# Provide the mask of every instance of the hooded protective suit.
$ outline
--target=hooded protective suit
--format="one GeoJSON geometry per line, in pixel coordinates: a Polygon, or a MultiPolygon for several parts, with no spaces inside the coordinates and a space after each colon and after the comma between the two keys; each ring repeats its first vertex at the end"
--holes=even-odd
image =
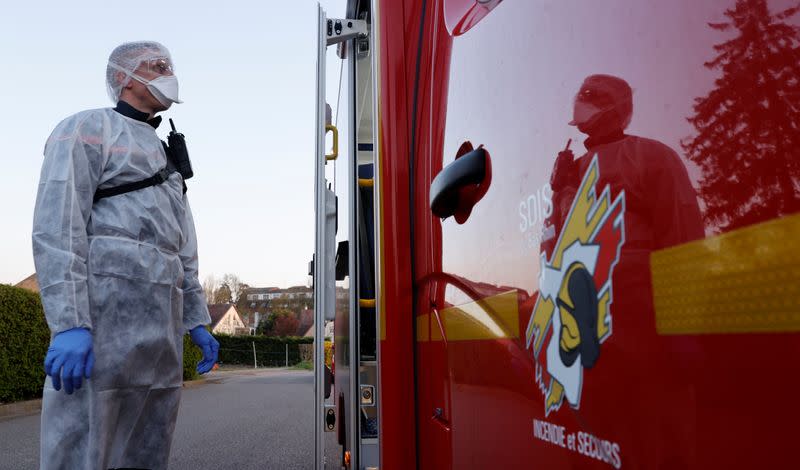
{"type": "MultiPolygon", "coordinates": [[[[595,155],[598,159],[600,175],[596,188],[610,187],[612,198],[625,191],[625,242],[622,248],[621,260],[616,272],[628,270],[632,273],[649,272],[649,252],[704,237],[704,231],[698,203],[686,169],[680,158],[670,147],[655,140],[623,134],[633,117],[632,89],[625,80],[614,76],[598,74],[586,77],[576,97],[573,120],[569,124],[574,125],[589,136],[585,142],[587,153],[573,161],[572,152],[567,150],[560,153],[551,180],[553,192],[553,214],[548,222],[560,231],[581,181],[595,155]]],[[[649,280],[633,273],[630,277],[631,282],[649,284],[649,280]]],[[[554,241],[544,246],[551,251],[554,241]]]]}
{"type": "MultiPolygon", "coordinates": [[[[682,358],[697,359],[698,351],[694,338],[679,338],[656,335],[650,264],[650,255],[654,251],[703,238],[704,228],[698,201],[687,170],[678,154],[668,146],[656,140],[625,134],[624,130],[632,118],[632,94],[630,86],[622,79],[606,75],[592,75],[585,80],[576,98],[573,124],[589,136],[584,142],[587,152],[575,160],[568,150],[560,152],[551,180],[553,211],[546,223],[555,227],[556,236],[541,247],[550,255],[567,218],[579,186],[593,159],[597,159],[599,174],[594,190],[609,189],[611,201],[624,192],[624,240],[612,276],[613,287],[611,309],[613,336],[599,348],[598,363],[605,364],[605,371],[585,386],[584,391],[590,397],[595,389],[611,396],[636,396],[636,400],[623,400],[617,406],[594,409],[594,422],[587,422],[588,428],[600,423],[617,422],[632,430],[629,439],[650,455],[664,455],[665,449],[691,449],[696,446],[695,427],[692,422],[675,418],[682,415],[676,410],[695,409],[694,391],[680,366],[682,358]],[[641,423],[659,423],[660,439],[649,439],[641,433],[635,433],[641,423]],[[639,371],[649,369],[661,371],[658,378],[643,380],[639,371]],[[652,335],[655,339],[642,343],[640,335],[652,335]],[[664,394],[672,398],[668,403],[663,400],[664,394]]],[[[692,458],[669,464],[684,469],[692,458]]]]}
{"type": "Polygon", "coordinates": [[[80,326],[91,330],[96,361],[91,379],[70,395],[55,390],[49,377],[45,381],[42,414],[41,469],[166,468],[182,387],[182,338],[188,329],[211,322],[198,276],[197,247],[193,221],[180,174],[175,171],[163,184],[92,202],[97,188],[112,187],[148,178],[167,165],[166,153],[152,125],[108,109],[84,111],[61,121],[47,141],[34,216],[33,237],[34,258],[47,321],[53,334],[80,326]]]}

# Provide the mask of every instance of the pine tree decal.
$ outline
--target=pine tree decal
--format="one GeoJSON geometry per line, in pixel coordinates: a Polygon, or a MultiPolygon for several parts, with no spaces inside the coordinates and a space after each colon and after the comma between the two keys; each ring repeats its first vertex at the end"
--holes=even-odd
{"type": "Polygon", "coordinates": [[[800,11],[800,4],[775,14],[770,13],[766,0],[737,0],[735,6],[725,12],[728,22],[708,24],[716,31],[736,31],[736,37],[713,47],[718,56],[703,65],[708,68],[722,70],[722,75],[715,82],[715,87],[707,96],[695,99],[694,115],[687,120],[697,129],[697,134],[681,142],[687,157],[700,167],[699,195],[704,203],[706,223],[721,232],[800,211],[800,39],[800,28],[785,21],[800,11]]]}

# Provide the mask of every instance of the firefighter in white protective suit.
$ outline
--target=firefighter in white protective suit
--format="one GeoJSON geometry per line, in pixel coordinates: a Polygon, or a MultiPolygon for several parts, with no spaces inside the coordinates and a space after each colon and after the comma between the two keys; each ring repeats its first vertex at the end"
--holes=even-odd
{"type": "Polygon", "coordinates": [[[46,143],[33,223],[33,252],[43,305],[52,335],[44,366],[47,375],[43,393],[40,465],[42,469],[166,468],[182,387],[183,336],[187,333],[203,353],[203,359],[196,367],[201,374],[210,371],[217,359],[218,343],[204,327],[211,321],[198,275],[197,245],[194,225],[186,194],[184,163],[173,160],[170,148],[155,133],[161,118],[153,115],[180,101],[170,53],[161,44],[145,41],[120,45],[110,54],[106,76],[109,93],[116,107],[79,112],[58,124],[46,143]]]}

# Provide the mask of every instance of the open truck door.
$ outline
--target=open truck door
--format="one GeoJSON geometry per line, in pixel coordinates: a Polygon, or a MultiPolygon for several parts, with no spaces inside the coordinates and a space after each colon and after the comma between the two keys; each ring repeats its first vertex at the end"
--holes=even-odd
{"type": "Polygon", "coordinates": [[[348,8],[348,19],[328,19],[321,6],[318,11],[318,43],[315,136],[315,253],[310,271],[314,279],[315,329],[314,367],[315,373],[315,467],[322,470],[326,464],[338,468],[377,468],[379,461],[377,434],[377,356],[374,264],[373,185],[373,109],[369,22],[366,10],[359,12],[358,8],[348,8]],[[336,46],[335,69],[341,70],[337,97],[326,98],[326,74],[329,46],[336,46]],[[334,342],[335,384],[332,390],[333,377],[325,362],[325,322],[334,320],[334,342]],[[334,432],[339,449],[332,455],[326,455],[325,432],[334,432]],[[333,150],[327,149],[326,138],[329,134],[333,150]],[[327,103],[337,103],[333,110],[327,103]]]}

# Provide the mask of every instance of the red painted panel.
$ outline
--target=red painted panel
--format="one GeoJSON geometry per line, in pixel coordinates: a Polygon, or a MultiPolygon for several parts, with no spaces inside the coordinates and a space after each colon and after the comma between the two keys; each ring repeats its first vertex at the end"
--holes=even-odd
{"type": "Polygon", "coordinates": [[[383,267],[383,277],[380,284],[381,306],[385,311],[383,316],[385,336],[379,343],[380,371],[380,416],[381,468],[390,470],[412,468],[416,466],[415,433],[413,348],[412,283],[411,265],[407,262],[410,252],[409,178],[408,161],[411,128],[410,104],[413,93],[413,75],[419,18],[419,1],[381,1],[378,21],[380,22],[379,81],[380,98],[379,157],[380,224],[383,235],[379,243],[383,267]]]}
{"type": "MultiPolygon", "coordinates": [[[[418,315],[427,314],[437,298],[443,299],[444,291],[426,280],[431,273],[441,272],[441,224],[438,219],[430,217],[429,187],[434,176],[440,171],[442,163],[439,153],[431,150],[442,147],[446,104],[447,76],[446,71],[449,64],[449,46],[452,40],[442,22],[442,2],[428,0],[424,28],[425,39],[420,55],[417,107],[414,187],[415,191],[415,254],[417,301],[414,312],[418,315]]],[[[417,394],[419,402],[417,409],[419,440],[419,460],[421,468],[452,469],[451,434],[453,412],[450,400],[450,378],[445,342],[417,342],[417,394]]],[[[427,331],[441,330],[435,314],[427,318],[427,331]]]]}
{"type": "MultiPolygon", "coordinates": [[[[414,173],[417,315],[426,315],[428,331],[438,329],[436,310],[470,301],[463,289],[503,292],[511,285],[519,291],[519,338],[494,340],[422,341],[417,345],[419,458],[421,468],[720,468],[752,468],[792,462],[790,451],[800,408],[786,395],[799,387],[797,334],[657,335],[653,310],[648,255],[655,250],[795,213],[800,208],[791,184],[797,184],[798,117],[795,111],[776,121],[769,107],[788,105],[797,110],[797,61],[787,61],[784,85],[771,81],[780,102],[746,100],[760,88],[746,75],[732,73],[739,62],[733,60],[725,71],[707,69],[702,63],[720,52],[714,45],[737,37],[736,26],[721,32],[726,10],[736,7],[753,10],[738,20],[765,18],[767,3],[759,0],[658,3],[614,2],[614,8],[588,1],[578,11],[558,3],[537,7],[524,2],[505,2],[463,35],[448,40],[442,1],[429,1],[420,68],[414,173]],[[575,195],[551,188],[554,160],[568,138],[576,139],[572,149],[580,157],[579,131],[566,125],[573,116],[572,100],[586,75],[606,72],[626,78],[634,87],[634,119],[628,132],[646,136],[618,161],[599,149],[597,196],[608,186],[611,202],[625,192],[625,241],[618,265],[611,270],[616,253],[601,249],[592,280],[601,287],[609,277],[613,283],[613,331],[602,344],[596,365],[584,367],[579,395],[546,412],[544,400],[551,375],[545,354],[536,357],[524,335],[540,290],[541,253],[549,261],[575,195]],[[426,207],[429,183],[466,139],[491,151],[496,181],[464,226],[432,219],[426,207]],[[725,132],[741,132],[739,124],[761,130],[750,136],[759,140],[780,125],[782,138],[769,145],[722,139],[709,146],[693,137],[718,138],[709,124],[719,117],[725,132]],[[577,441],[573,449],[546,441],[534,422],[547,422],[544,433],[555,438],[562,428],[577,441]],[[755,114],[725,113],[726,107],[738,105],[755,114]],[[688,196],[687,180],[697,190],[700,204],[688,196]],[[446,280],[442,272],[462,277],[464,286],[446,280]],[[772,148],[783,147],[788,160],[782,161],[772,148]],[[548,240],[546,223],[557,225],[548,240]],[[720,72],[731,80],[714,82],[720,72]],[[707,96],[704,107],[694,99],[707,96]]],[[[609,224],[597,232],[600,245],[616,244],[620,234],[609,224]]],[[[588,173],[592,155],[586,155],[574,169],[577,181],[588,173]]],[[[558,340],[559,331],[546,330],[543,349],[558,340]]],[[[774,56],[768,68],[783,63],[774,56]]],[[[405,38],[419,33],[409,26],[405,38]]],[[[773,2],[774,11],[788,2],[773,2]]]]}

